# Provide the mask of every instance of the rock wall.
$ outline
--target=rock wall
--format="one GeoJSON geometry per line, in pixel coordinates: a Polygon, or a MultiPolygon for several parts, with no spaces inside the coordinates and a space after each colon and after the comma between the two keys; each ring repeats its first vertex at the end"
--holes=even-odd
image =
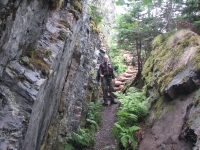
{"type": "Polygon", "coordinates": [[[47,1],[39,1],[35,0],[31,1],[19,1],[5,0],[0,3],[1,24],[0,37],[0,104],[0,149],[4,150],[9,149],[16,150],[20,149],[25,150],[54,149],[63,149],[68,137],[72,131],[76,131],[77,127],[84,124],[84,118],[86,114],[89,102],[96,99],[98,95],[95,77],[96,70],[104,52],[100,52],[101,46],[101,38],[97,33],[93,33],[90,29],[90,22],[87,13],[87,1],[76,1],[77,6],[71,1],[64,1],[61,10],[53,11],[49,11],[49,5],[47,1]]]}
{"type": "Polygon", "coordinates": [[[150,112],[146,120],[146,128],[142,142],[140,143],[139,150],[149,149],[150,150],[158,150],[162,149],[167,150],[191,150],[189,149],[197,150],[200,148],[199,139],[200,135],[199,124],[199,109],[200,107],[199,102],[200,98],[199,89],[200,82],[199,69],[199,58],[200,37],[196,34],[190,31],[182,30],[181,31],[173,32],[160,35],[153,40],[153,49],[149,58],[146,62],[143,69],[142,74],[148,89],[150,112]]]}

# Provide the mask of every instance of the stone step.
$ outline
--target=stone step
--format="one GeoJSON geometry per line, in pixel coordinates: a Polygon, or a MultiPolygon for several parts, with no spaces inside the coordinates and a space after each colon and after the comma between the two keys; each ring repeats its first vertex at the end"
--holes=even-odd
{"type": "Polygon", "coordinates": [[[126,82],[131,80],[135,78],[138,71],[137,67],[129,66],[128,67],[125,73],[122,74],[122,76],[117,77],[114,84],[114,88],[116,92],[120,92],[123,88],[126,82]]]}

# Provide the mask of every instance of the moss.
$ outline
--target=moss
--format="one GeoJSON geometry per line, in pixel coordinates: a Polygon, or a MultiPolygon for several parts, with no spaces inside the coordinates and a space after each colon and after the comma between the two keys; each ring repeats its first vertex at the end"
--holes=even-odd
{"type": "Polygon", "coordinates": [[[59,32],[60,36],[59,34],[58,39],[64,41],[66,38],[66,36],[63,30],[60,30],[59,32]]]}
{"type": "Polygon", "coordinates": [[[45,52],[45,56],[48,57],[53,53],[49,50],[48,50],[46,51],[45,52]]]}
{"type": "Polygon", "coordinates": [[[80,17],[80,13],[74,9],[72,8],[70,8],[69,10],[70,14],[71,12],[75,17],[77,21],[80,17]]]}
{"type": "Polygon", "coordinates": [[[194,64],[192,65],[196,65],[196,69],[199,73],[200,71],[200,46],[198,46],[196,50],[194,58],[192,63],[194,64]]]}
{"type": "Polygon", "coordinates": [[[57,129],[58,131],[57,127],[52,125],[52,126],[49,127],[47,135],[45,138],[45,142],[42,143],[45,143],[41,146],[41,150],[53,149],[57,149],[59,150],[64,149],[65,144],[62,142],[63,143],[57,141],[59,140],[56,140],[55,142],[56,137],[55,137],[57,134],[57,129]]]}
{"type": "Polygon", "coordinates": [[[190,125],[188,126],[192,125],[193,121],[194,120],[188,120],[187,123],[187,125],[190,125]]]}
{"type": "Polygon", "coordinates": [[[200,88],[196,93],[193,100],[193,103],[195,107],[199,104],[200,98],[200,88]]]}
{"type": "Polygon", "coordinates": [[[154,39],[152,43],[153,47],[154,48],[158,46],[163,42],[164,38],[162,34],[159,35],[154,39]]]}
{"type": "Polygon", "coordinates": [[[76,41],[75,44],[76,48],[79,44],[78,41],[76,41]]]}
{"type": "Polygon", "coordinates": [[[82,10],[82,5],[80,4],[81,3],[76,0],[73,0],[72,3],[71,3],[74,8],[75,9],[79,11],[81,14],[82,10]]]}
{"type": "Polygon", "coordinates": [[[25,61],[21,58],[23,57],[20,57],[19,60],[24,66],[29,67],[30,63],[30,62],[25,61]]]}
{"type": "Polygon", "coordinates": [[[70,13],[75,14],[76,12],[77,11],[72,8],[70,8],[69,11],[70,13]]]}
{"type": "Polygon", "coordinates": [[[90,28],[93,32],[100,33],[100,29],[91,19],[90,24],[90,28]]]}
{"type": "MultiPolygon", "coordinates": [[[[175,35],[174,33],[176,32],[171,32],[161,35],[157,36],[153,41],[153,44],[154,50],[151,51],[151,56],[145,63],[143,67],[142,74],[143,78],[144,78],[147,85],[150,86],[153,84],[156,84],[157,90],[161,92],[165,89],[168,84],[172,81],[173,77],[177,75],[178,73],[182,71],[184,66],[181,66],[177,68],[177,64],[185,49],[185,47],[187,47],[191,45],[190,41],[193,40],[193,44],[198,42],[195,37],[194,39],[193,36],[195,35],[191,32],[187,31],[178,31],[175,35]],[[155,73],[156,73],[159,72],[158,76],[154,77],[155,73]]],[[[196,65],[200,72],[200,56],[196,55],[195,54],[196,65]]],[[[200,54],[200,47],[197,53],[200,54]]]]}
{"type": "Polygon", "coordinates": [[[60,24],[64,25],[65,27],[70,29],[71,31],[71,25],[67,22],[63,20],[60,20],[60,24]]]}
{"type": "Polygon", "coordinates": [[[16,78],[14,79],[18,79],[17,80],[22,82],[27,80],[26,79],[23,75],[18,75],[14,77],[16,78]]]}
{"type": "Polygon", "coordinates": [[[53,10],[59,10],[61,7],[63,0],[51,0],[50,3],[50,9],[53,10]]]}
{"type": "Polygon", "coordinates": [[[43,59],[44,58],[44,54],[40,52],[37,52],[37,50],[33,48],[31,48],[27,51],[26,51],[24,55],[29,57],[30,63],[28,65],[30,66],[31,63],[36,69],[41,70],[45,70],[45,72],[49,72],[50,67],[49,66],[43,59]]]}
{"type": "Polygon", "coordinates": [[[160,119],[162,114],[163,108],[162,107],[164,100],[161,96],[156,102],[153,108],[155,112],[155,117],[154,118],[155,120],[160,119]]]}
{"type": "Polygon", "coordinates": [[[50,40],[51,43],[56,43],[56,39],[55,39],[51,37],[50,40]]]}
{"type": "Polygon", "coordinates": [[[175,102],[173,101],[167,106],[166,111],[166,113],[170,112],[174,110],[175,110],[176,106],[175,108],[175,102]]]}

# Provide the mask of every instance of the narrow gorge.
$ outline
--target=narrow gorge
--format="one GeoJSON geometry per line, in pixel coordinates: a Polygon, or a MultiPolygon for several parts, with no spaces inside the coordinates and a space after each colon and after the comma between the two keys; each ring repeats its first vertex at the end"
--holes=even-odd
{"type": "MultiPolygon", "coordinates": [[[[81,0],[1,0],[0,3],[0,150],[66,150],[65,146],[71,134],[77,131],[80,126],[85,126],[89,104],[100,98],[100,88],[96,79],[97,72],[99,65],[103,60],[104,54],[108,52],[109,46],[107,36],[113,32],[109,27],[114,24],[116,9],[115,1],[110,1],[102,0],[98,6],[93,6],[100,1],[96,1],[81,0]],[[100,8],[105,20],[101,22],[103,27],[101,30],[91,16],[96,14],[89,13],[89,9],[96,10],[100,8]],[[105,5],[108,9],[101,9],[105,5]],[[103,22],[107,19],[109,22],[103,22]]],[[[148,108],[148,112],[146,116],[138,119],[138,124],[144,125],[141,130],[137,130],[136,142],[135,146],[139,150],[200,150],[200,144],[199,138],[200,134],[199,124],[200,120],[200,89],[200,36],[191,28],[177,28],[178,24],[173,31],[165,32],[154,32],[153,37],[143,40],[149,43],[143,47],[141,38],[140,41],[136,32],[141,31],[146,27],[135,28],[131,34],[131,39],[136,38],[131,43],[126,36],[120,44],[128,47],[132,44],[137,46],[130,55],[136,56],[145,55],[149,57],[139,59],[134,57],[137,66],[132,66],[132,58],[126,58],[125,62],[128,67],[127,71],[117,77],[115,84],[115,91],[121,91],[125,94],[129,87],[137,87],[140,91],[145,90],[146,102],[148,108]]],[[[123,24],[125,31],[140,24],[143,21],[133,17],[132,20],[141,21],[140,23],[123,24]]],[[[119,55],[124,57],[129,56],[124,53],[119,55]]],[[[117,120],[114,115],[112,124],[117,120]]],[[[143,34],[147,36],[148,32],[145,30],[143,34]]],[[[115,112],[116,107],[110,111],[115,112]]],[[[132,143],[128,140],[129,147],[132,143]]],[[[105,141],[100,141],[107,146],[105,141]]],[[[112,140],[112,147],[115,144],[112,140]]],[[[131,101],[134,97],[129,97],[131,101]]],[[[115,68],[120,69],[119,65],[115,68]]],[[[97,145],[98,148],[103,145],[97,145]]]]}

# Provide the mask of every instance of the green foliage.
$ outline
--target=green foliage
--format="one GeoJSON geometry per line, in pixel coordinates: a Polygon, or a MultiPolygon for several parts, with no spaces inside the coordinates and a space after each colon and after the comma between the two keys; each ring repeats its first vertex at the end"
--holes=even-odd
{"type": "Polygon", "coordinates": [[[34,69],[31,67],[34,66],[34,68],[39,70],[43,70],[45,77],[48,73],[49,75],[49,69],[50,69],[48,64],[44,61],[45,54],[40,51],[35,49],[36,48],[31,47],[33,48],[31,48],[26,51],[25,52],[23,55],[23,56],[27,56],[29,57],[29,61],[27,62],[22,60],[24,59],[20,58],[20,61],[22,61],[22,63],[28,67],[30,67],[30,69],[34,69]]]}
{"type": "Polygon", "coordinates": [[[91,5],[91,7],[90,5],[88,9],[90,10],[88,10],[90,15],[91,15],[92,20],[94,21],[96,25],[99,25],[101,22],[103,18],[99,12],[98,11],[97,7],[93,5],[91,5]]]}
{"type": "Polygon", "coordinates": [[[91,135],[90,131],[88,129],[84,129],[78,128],[78,132],[77,133],[73,132],[72,137],[71,135],[69,143],[73,143],[71,144],[76,148],[81,148],[93,146],[95,143],[95,139],[94,141],[93,135],[91,135]]]}
{"type": "MultiPolygon", "coordinates": [[[[157,36],[153,42],[153,46],[154,48],[151,52],[151,56],[148,58],[143,67],[142,74],[143,77],[148,87],[148,88],[153,86],[152,85],[162,94],[164,90],[176,75],[182,71],[185,66],[182,64],[178,66],[177,65],[179,59],[183,56],[184,50],[184,49],[192,47],[194,47],[194,45],[198,45],[197,41],[199,41],[199,36],[188,30],[178,30],[180,31],[172,32],[168,32],[164,34],[157,36]]],[[[195,47],[196,51],[194,56],[192,60],[188,60],[187,64],[191,64],[191,65],[196,67],[199,61],[199,53],[200,51],[198,47],[195,47]]]]}
{"type": "Polygon", "coordinates": [[[200,16],[199,1],[197,0],[192,0],[188,1],[185,1],[183,4],[182,2],[183,8],[181,12],[182,13],[180,19],[179,23],[179,27],[184,28],[192,28],[193,31],[199,34],[200,34],[200,24],[199,19],[200,21],[200,16]]]}
{"type": "Polygon", "coordinates": [[[131,143],[131,147],[134,148],[136,145],[136,139],[135,141],[136,135],[136,131],[140,129],[138,126],[134,126],[128,127],[125,128],[120,125],[121,124],[115,123],[115,128],[113,130],[113,132],[112,132],[115,137],[117,137],[117,141],[120,141],[125,149],[126,148],[130,145],[128,144],[131,143]]]}
{"type": "Polygon", "coordinates": [[[115,2],[117,6],[122,5],[126,4],[125,3],[125,1],[123,0],[118,0],[115,2]]]}
{"type": "Polygon", "coordinates": [[[146,105],[147,107],[147,102],[144,100],[146,99],[145,92],[138,92],[138,90],[136,88],[132,87],[130,87],[127,92],[126,94],[120,94],[116,92],[115,94],[118,96],[120,102],[122,103],[123,107],[118,111],[119,113],[119,117],[122,117],[122,119],[125,119],[126,123],[129,122],[133,123],[133,124],[138,120],[136,119],[141,119],[147,114],[147,110],[146,105]],[[126,118],[125,116],[126,113],[126,118]],[[130,119],[132,118],[133,120],[130,119]],[[130,115],[127,115],[128,114],[130,115]]]}
{"type": "Polygon", "coordinates": [[[67,143],[65,146],[64,150],[75,150],[75,147],[74,149],[73,145],[67,143]]]}
{"type": "Polygon", "coordinates": [[[82,12],[82,7],[81,3],[77,0],[73,0],[71,3],[74,8],[80,12],[82,12]]]}
{"type": "Polygon", "coordinates": [[[60,30],[59,32],[60,36],[59,34],[58,39],[64,41],[66,39],[66,35],[64,31],[62,30],[60,30]]]}
{"type": "Polygon", "coordinates": [[[69,28],[70,31],[71,29],[71,25],[67,22],[63,20],[60,20],[59,23],[63,25],[67,28],[69,28]]]}
{"type": "Polygon", "coordinates": [[[136,88],[132,87],[128,89],[127,93],[123,94],[120,94],[116,92],[115,94],[118,98],[122,105],[118,110],[117,113],[118,118],[119,118],[118,122],[115,123],[115,125],[112,130],[112,133],[118,142],[122,144],[124,148],[131,147],[131,148],[135,148],[136,146],[136,131],[140,129],[137,125],[138,120],[142,121],[147,114],[147,105],[145,93],[145,88],[144,90],[139,92],[136,88]]]}
{"type": "Polygon", "coordinates": [[[110,48],[109,49],[109,54],[108,54],[111,59],[112,65],[113,63],[113,68],[116,74],[116,75],[120,75],[122,73],[126,71],[127,67],[124,62],[124,58],[122,54],[123,52],[124,51],[119,49],[115,46],[117,45],[111,44],[110,48]]]}
{"type": "MultiPolygon", "coordinates": [[[[131,52],[133,55],[137,55],[138,62],[139,62],[143,62],[144,60],[149,54],[151,50],[151,42],[154,37],[159,33],[158,28],[156,28],[155,24],[157,24],[154,17],[152,15],[148,15],[146,11],[148,10],[146,8],[144,11],[144,7],[142,2],[140,1],[136,1],[138,2],[132,2],[130,3],[128,8],[127,9],[127,13],[123,14],[116,19],[116,23],[117,25],[115,28],[117,32],[117,36],[116,34],[115,39],[116,40],[118,45],[116,46],[120,49],[124,49],[131,52]]],[[[138,63],[138,69],[140,72],[142,67],[142,63],[140,64],[138,63]]]]}
{"type": "Polygon", "coordinates": [[[46,51],[45,52],[45,56],[48,57],[53,53],[49,50],[48,50],[46,51]]]}
{"type": "Polygon", "coordinates": [[[90,147],[94,146],[95,142],[94,137],[95,130],[96,132],[98,128],[98,124],[100,123],[102,119],[100,113],[100,112],[103,107],[100,100],[96,100],[96,102],[90,102],[88,109],[88,110],[86,118],[86,128],[81,128],[79,127],[77,132],[73,132],[71,136],[68,141],[68,142],[65,147],[66,150],[73,150],[77,149],[90,147]]]}
{"type": "Polygon", "coordinates": [[[103,148],[101,149],[104,150],[111,150],[109,149],[115,150],[115,146],[111,145],[112,146],[106,146],[103,148]]]}
{"type": "Polygon", "coordinates": [[[100,104],[102,103],[98,100],[97,99],[96,103],[92,102],[91,101],[88,109],[87,117],[86,122],[87,120],[87,128],[91,129],[92,131],[96,131],[98,129],[98,125],[102,120],[102,118],[100,114],[100,110],[104,107],[100,104]]]}
{"type": "Polygon", "coordinates": [[[98,10],[96,6],[91,5],[91,6],[88,7],[89,10],[88,11],[91,17],[90,22],[90,28],[93,29],[91,30],[96,32],[99,33],[100,31],[100,30],[99,26],[102,21],[103,18],[98,10]]]}
{"type": "Polygon", "coordinates": [[[196,106],[199,104],[200,98],[200,88],[196,93],[196,95],[194,97],[194,103],[193,101],[195,107],[196,106]]]}

